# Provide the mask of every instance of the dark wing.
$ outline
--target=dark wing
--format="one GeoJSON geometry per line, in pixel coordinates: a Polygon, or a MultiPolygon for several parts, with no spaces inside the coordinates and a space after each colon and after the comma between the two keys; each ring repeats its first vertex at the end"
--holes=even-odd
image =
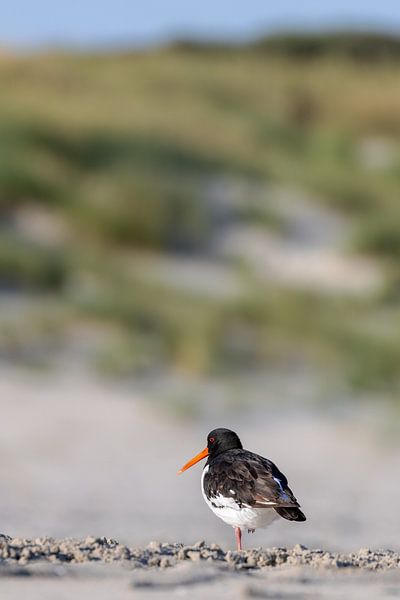
{"type": "Polygon", "coordinates": [[[288,482],[284,474],[282,474],[273,462],[258,455],[254,455],[254,460],[249,461],[249,466],[254,470],[257,475],[255,483],[255,502],[251,505],[257,508],[266,507],[271,507],[275,509],[281,517],[289,520],[302,521],[306,520],[304,513],[300,510],[298,501],[289,487],[288,482]]]}
{"type": "Polygon", "coordinates": [[[261,456],[245,450],[233,450],[224,453],[221,457],[213,462],[213,478],[205,476],[204,483],[205,492],[209,498],[215,498],[220,494],[225,497],[234,499],[238,507],[273,508],[284,518],[291,520],[306,520],[303,514],[299,509],[299,503],[288,486],[287,478],[279,470],[273,462],[261,456]]]}

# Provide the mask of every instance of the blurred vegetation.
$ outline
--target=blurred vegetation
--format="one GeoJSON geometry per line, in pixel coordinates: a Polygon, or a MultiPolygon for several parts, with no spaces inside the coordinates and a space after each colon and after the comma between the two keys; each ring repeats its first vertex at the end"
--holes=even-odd
{"type": "Polygon", "coordinates": [[[352,31],[337,32],[305,33],[290,32],[285,34],[281,33],[259,38],[252,42],[248,42],[244,45],[240,44],[215,43],[213,44],[190,40],[181,40],[173,44],[174,48],[187,51],[198,52],[232,51],[245,52],[263,52],[268,56],[274,55],[297,60],[319,59],[328,57],[349,59],[360,62],[398,60],[400,56],[400,40],[397,36],[384,33],[352,31]]]}
{"type": "MultiPolygon", "coordinates": [[[[398,393],[400,340],[398,296],[400,241],[400,38],[371,34],[281,35],[242,46],[207,45],[183,41],[159,50],[89,55],[50,53],[32,56],[0,55],[0,285],[3,293],[50,297],[75,315],[75,322],[108,325],[107,343],[97,349],[92,360],[103,370],[121,375],[172,367],[196,373],[268,367],[296,360],[308,361],[326,371],[328,377],[362,390],[398,393]],[[257,189],[288,185],[310,195],[321,206],[335,209],[351,224],[352,236],[347,251],[376,260],[386,275],[384,291],[350,297],[260,280],[240,263],[228,262],[242,281],[240,294],[222,297],[175,285],[166,264],[162,278],[152,272],[151,258],[216,260],[212,250],[222,228],[229,222],[260,226],[277,235],[285,231],[284,221],[265,192],[258,203],[222,203],[211,189],[214,182],[250,182],[257,189]]],[[[10,326],[7,312],[2,317],[10,326]]]]}

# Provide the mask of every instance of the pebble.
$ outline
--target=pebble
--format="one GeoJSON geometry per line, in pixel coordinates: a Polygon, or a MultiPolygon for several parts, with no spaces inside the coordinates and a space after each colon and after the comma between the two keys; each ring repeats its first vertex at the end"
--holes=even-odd
{"type": "Polygon", "coordinates": [[[400,568],[400,555],[390,550],[372,550],[367,548],[348,554],[333,553],[319,549],[312,550],[298,544],[292,548],[249,549],[239,552],[230,550],[226,552],[216,544],[208,545],[203,540],[189,546],[178,543],[171,544],[153,541],[145,548],[130,548],[110,538],[89,536],[82,540],[71,539],[67,538],[58,540],[49,537],[37,538],[33,540],[11,537],[0,534],[0,564],[26,565],[41,561],[58,564],[100,562],[128,564],[130,569],[157,568],[162,570],[188,561],[192,562],[223,565],[232,570],[276,568],[283,565],[296,567],[306,565],[317,568],[332,569],[345,569],[352,568],[373,571],[400,568]]]}

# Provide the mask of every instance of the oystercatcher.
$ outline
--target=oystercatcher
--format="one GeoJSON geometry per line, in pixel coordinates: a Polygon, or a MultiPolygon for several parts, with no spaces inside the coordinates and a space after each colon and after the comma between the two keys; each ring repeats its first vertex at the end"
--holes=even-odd
{"type": "Polygon", "coordinates": [[[299,504],[288,485],[288,481],[271,460],[244,449],[238,435],[229,429],[216,428],[207,435],[207,447],[185,464],[178,473],[181,473],[201,460],[207,458],[201,480],[202,493],[206,503],[217,516],[234,528],[238,550],[242,549],[241,539],[243,528],[253,533],[256,528],[264,528],[280,517],[292,521],[305,521],[306,517],[300,509],[299,504]]]}

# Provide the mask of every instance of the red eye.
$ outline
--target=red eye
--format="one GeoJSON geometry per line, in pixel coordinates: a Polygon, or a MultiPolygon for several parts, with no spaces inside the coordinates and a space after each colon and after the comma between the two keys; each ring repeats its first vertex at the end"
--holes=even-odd
{"type": "Polygon", "coordinates": [[[210,443],[214,443],[215,442],[215,438],[214,437],[210,437],[209,440],[210,443]]]}

